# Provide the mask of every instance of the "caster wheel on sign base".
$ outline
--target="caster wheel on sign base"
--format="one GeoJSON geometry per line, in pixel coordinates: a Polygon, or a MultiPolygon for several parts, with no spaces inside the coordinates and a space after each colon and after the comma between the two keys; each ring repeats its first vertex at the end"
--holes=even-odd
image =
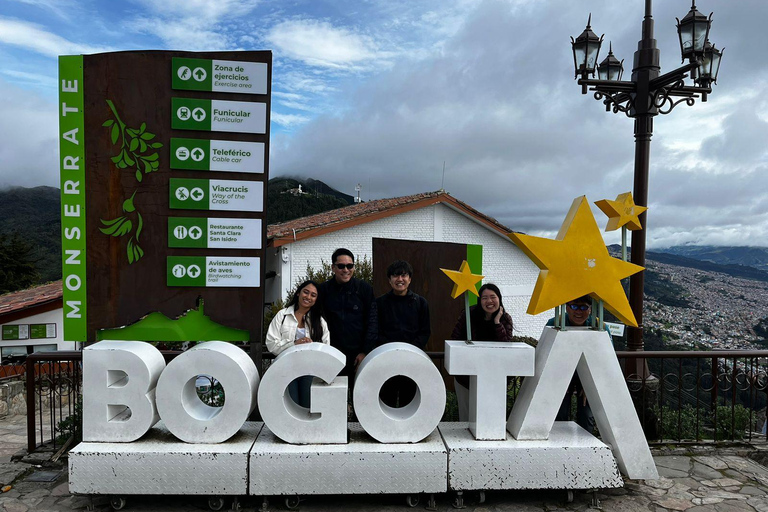
{"type": "Polygon", "coordinates": [[[479,491],[478,496],[478,503],[481,504],[485,503],[486,499],[485,491],[479,491]]]}
{"type": "Polygon", "coordinates": [[[458,491],[452,503],[453,508],[457,509],[461,509],[465,508],[465,506],[463,496],[463,491],[458,491]]]}
{"type": "Polygon", "coordinates": [[[419,505],[420,497],[419,495],[415,495],[411,494],[413,495],[407,495],[406,498],[406,502],[409,507],[413,508],[419,505]]]}
{"type": "Polygon", "coordinates": [[[286,508],[290,510],[294,510],[298,508],[301,500],[300,501],[300,496],[296,495],[294,496],[290,496],[285,498],[285,504],[286,508]]]}
{"type": "Polygon", "coordinates": [[[125,507],[126,503],[126,499],[124,497],[120,496],[114,496],[110,498],[110,506],[111,506],[113,510],[117,511],[121,510],[125,507]]]}
{"type": "Polygon", "coordinates": [[[567,490],[567,503],[572,503],[574,500],[574,495],[573,490],[567,490]]]}
{"type": "Polygon", "coordinates": [[[208,506],[210,510],[215,511],[219,511],[223,509],[224,505],[224,498],[217,496],[209,497],[208,502],[208,506]]]}

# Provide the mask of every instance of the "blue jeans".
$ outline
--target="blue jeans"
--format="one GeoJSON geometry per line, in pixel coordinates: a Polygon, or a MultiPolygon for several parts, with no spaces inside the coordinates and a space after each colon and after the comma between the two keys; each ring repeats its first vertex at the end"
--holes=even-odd
{"type": "Polygon", "coordinates": [[[296,379],[289,384],[288,389],[290,397],[300,406],[308,408],[310,407],[310,394],[311,384],[314,377],[307,375],[308,376],[303,376],[296,379]]]}
{"type": "MultiPolygon", "coordinates": [[[[577,400],[576,423],[592,435],[595,427],[595,420],[588,402],[584,404],[584,398],[577,392],[577,400]]],[[[571,401],[572,394],[570,391],[566,394],[561,404],[560,408],[556,417],[556,421],[570,421],[571,401]]]]}

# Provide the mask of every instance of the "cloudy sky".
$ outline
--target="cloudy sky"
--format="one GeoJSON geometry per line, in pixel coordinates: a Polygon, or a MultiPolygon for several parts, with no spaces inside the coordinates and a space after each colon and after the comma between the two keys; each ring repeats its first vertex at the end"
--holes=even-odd
{"type": "MultiPolygon", "coordinates": [[[[365,200],[436,190],[442,188],[516,230],[547,236],[555,235],[573,198],[585,193],[592,202],[631,190],[634,147],[632,120],[621,114],[607,113],[591,95],[582,95],[574,80],[570,37],[580,34],[591,11],[593,31],[606,37],[629,73],[643,15],[643,1],[581,0],[4,0],[0,1],[0,96],[5,102],[0,124],[0,186],[58,185],[56,91],[57,55],[138,49],[213,50],[270,50],[274,51],[271,176],[292,175],[317,178],[350,195],[360,182],[365,200]]],[[[768,13],[766,0],[697,0],[701,12],[715,11],[710,40],[725,50],[718,84],[707,102],[677,107],[671,114],[657,117],[651,152],[649,247],[695,244],[768,246],[768,32],[762,28],[768,13]]],[[[653,10],[663,73],[681,65],[674,17],[683,17],[691,7],[689,0],[657,0],[653,10]]],[[[613,232],[606,241],[616,244],[620,236],[613,232]]]]}

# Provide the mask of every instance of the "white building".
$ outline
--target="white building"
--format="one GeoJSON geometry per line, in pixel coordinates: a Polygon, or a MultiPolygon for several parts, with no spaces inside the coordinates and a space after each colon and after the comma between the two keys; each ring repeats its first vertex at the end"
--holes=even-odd
{"type": "Polygon", "coordinates": [[[266,265],[265,302],[272,302],[285,296],[299,278],[305,275],[308,263],[315,269],[321,268],[321,260],[330,263],[331,253],[341,246],[353,251],[357,259],[373,258],[372,238],[388,238],[404,240],[435,241],[482,245],[482,272],[485,276],[484,282],[491,282],[500,287],[506,308],[512,316],[518,334],[538,338],[551,312],[530,316],[525,313],[539,272],[538,267],[505,236],[512,230],[442,191],[388,199],[375,200],[269,226],[266,265]]]}
{"type": "Polygon", "coordinates": [[[72,342],[64,342],[63,334],[62,282],[58,281],[0,296],[0,362],[5,363],[23,360],[27,354],[40,351],[67,350],[76,350],[76,344],[72,342]]]}

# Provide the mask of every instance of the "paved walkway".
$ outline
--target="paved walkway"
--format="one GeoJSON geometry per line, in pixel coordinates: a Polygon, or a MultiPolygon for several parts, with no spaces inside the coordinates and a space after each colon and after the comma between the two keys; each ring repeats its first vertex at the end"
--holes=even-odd
{"type": "MultiPolygon", "coordinates": [[[[630,512],[641,511],[657,512],[674,511],[703,512],[768,512],[768,469],[744,456],[745,449],[698,449],[692,453],[681,448],[656,450],[654,457],[661,479],[652,481],[627,481],[624,488],[597,492],[602,511],[630,512]]],[[[43,459],[50,457],[50,452],[38,458],[25,458],[26,462],[11,461],[11,456],[26,447],[25,417],[14,416],[0,419],[0,488],[10,484],[11,488],[0,494],[0,512],[60,512],[86,509],[90,501],[87,497],[69,495],[65,462],[51,465],[43,459]],[[40,476],[55,478],[50,482],[31,481],[40,476]]],[[[477,504],[477,494],[467,493],[465,510],[480,512],[588,510],[592,504],[592,493],[576,492],[573,502],[568,503],[566,491],[487,492],[485,504],[477,504]]],[[[298,507],[305,512],[341,512],[363,510],[374,512],[404,511],[407,507],[404,496],[368,495],[307,497],[298,507]]],[[[180,497],[129,497],[125,510],[181,512],[208,510],[206,497],[180,497]]],[[[441,511],[452,511],[453,494],[437,495],[437,508],[441,511]]],[[[256,511],[261,505],[261,499],[245,497],[242,503],[243,510],[256,511]]],[[[286,510],[283,499],[273,498],[269,504],[269,510],[286,510]]],[[[111,510],[105,497],[94,500],[95,510],[111,510]]],[[[423,496],[417,510],[423,510],[426,503],[423,496]]],[[[228,500],[225,509],[232,505],[228,500]]]]}

